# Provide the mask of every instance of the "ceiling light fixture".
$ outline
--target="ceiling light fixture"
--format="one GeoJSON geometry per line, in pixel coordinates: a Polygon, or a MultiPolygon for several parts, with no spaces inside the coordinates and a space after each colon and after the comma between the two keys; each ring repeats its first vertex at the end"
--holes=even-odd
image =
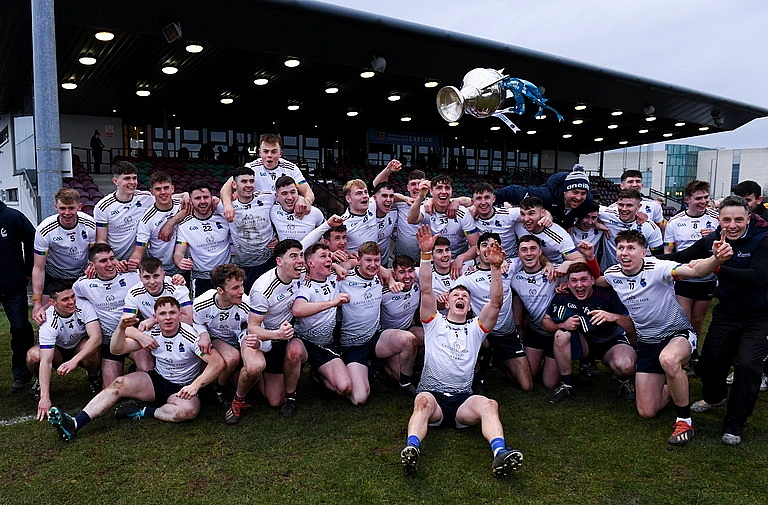
{"type": "Polygon", "coordinates": [[[576,119],[572,121],[572,124],[577,125],[579,125],[583,123],[584,121],[581,119],[576,119]]]}
{"type": "Polygon", "coordinates": [[[432,88],[437,87],[438,83],[437,81],[427,81],[426,83],[425,81],[424,87],[428,88],[432,88]]]}
{"type": "Polygon", "coordinates": [[[491,126],[490,129],[492,131],[497,131],[501,129],[501,127],[497,125],[493,125],[495,126],[491,126]]]}
{"type": "Polygon", "coordinates": [[[300,105],[296,104],[291,104],[287,106],[287,110],[291,111],[295,111],[300,109],[300,105]]]}
{"type": "Polygon", "coordinates": [[[375,76],[375,72],[368,70],[370,71],[364,71],[360,73],[360,77],[366,79],[367,79],[371,78],[375,76]]]}
{"type": "Polygon", "coordinates": [[[231,97],[229,96],[225,96],[220,99],[220,102],[225,105],[229,105],[233,103],[234,101],[235,100],[231,97]]]}
{"type": "Polygon", "coordinates": [[[69,81],[61,83],[61,87],[66,90],[72,90],[76,89],[78,85],[74,82],[72,81],[69,81]]]}
{"type": "Polygon", "coordinates": [[[612,117],[613,116],[621,116],[623,113],[623,111],[619,110],[615,110],[611,112],[612,117]]]}
{"type": "Polygon", "coordinates": [[[637,133],[643,134],[648,133],[649,130],[647,129],[641,129],[637,131],[639,132],[637,133]]]}
{"type": "Polygon", "coordinates": [[[562,135],[562,138],[567,139],[571,138],[573,135],[569,133],[567,133],[562,135]]]}
{"type": "Polygon", "coordinates": [[[669,132],[667,133],[665,133],[664,132],[663,137],[668,138],[673,136],[674,134],[669,132]]]}
{"type": "Polygon", "coordinates": [[[285,59],[284,64],[285,66],[290,68],[294,68],[299,66],[301,62],[298,59],[294,58],[290,58],[286,60],[285,59]]]}
{"type": "Polygon", "coordinates": [[[400,100],[401,98],[401,96],[397,94],[392,94],[387,97],[387,100],[391,102],[395,102],[400,100]]]}
{"type": "Polygon", "coordinates": [[[95,34],[95,38],[103,42],[107,42],[113,40],[115,36],[112,32],[106,31],[100,31],[95,34]]]}
{"type": "Polygon", "coordinates": [[[179,69],[175,66],[171,65],[167,65],[163,67],[162,67],[161,71],[166,74],[168,75],[172,75],[177,73],[179,69]]]}
{"type": "Polygon", "coordinates": [[[686,125],[686,123],[684,122],[677,122],[673,125],[677,127],[682,127],[686,125]]]}
{"type": "Polygon", "coordinates": [[[655,121],[657,118],[654,116],[649,116],[645,118],[645,121],[650,122],[655,121]]]}
{"type": "Polygon", "coordinates": [[[709,126],[703,126],[698,128],[699,131],[708,131],[710,129],[709,126]]]}
{"type": "Polygon", "coordinates": [[[618,128],[619,125],[617,124],[610,124],[606,127],[609,129],[614,129],[618,128]]]}
{"type": "Polygon", "coordinates": [[[263,86],[269,83],[269,79],[265,78],[257,78],[253,81],[255,85],[259,86],[263,86]]]}
{"type": "Polygon", "coordinates": [[[136,95],[140,97],[145,97],[150,96],[151,92],[149,90],[145,89],[140,89],[136,91],[136,95]]]}
{"type": "Polygon", "coordinates": [[[360,112],[353,110],[349,110],[351,111],[347,111],[346,114],[349,117],[354,117],[358,115],[359,113],[360,112]]]}
{"type": "Polygon", "coordinates": [[[528,130],[526,133],[529,135],[533,135],[537,133],[537,131],[535,130],[528,130]]]}
{"type": "Polygon", "coordinates": [[[407,115],[405,115],[400,118],[400,120],[403,122],[409,122],[412,120],[411,116],[407,115]]]}
{"type": "Polygon", "coordinates": [[[597,137],[593,140],[596,142],[600,142],[604,140],[604,138],[602,137],[597,137]]]}
{"type": "Polygon", "coordinates": [[[458,126],[459,124],[459,122],[455,121],[448,123],[448,126],[453,127],[458,126]]]}
{"type": "Polygon", "coordinates": [[[627,145],[629,141],[623,140],[619,142],[619,145],[627,145]]]}
{"type": "Polygon", "coordinates": [[[78,61],[82,64],[88,66],[94,65],[97,61],[96,58],[91,55],[86,55],[81,57],[80,57],[78,61]]]}
{"type": "Polygon", "coordinates": [[[542,120],[547,118],[547,116],[546,114],[542,114],[534,117],[536,121],[537,120],[542,120]]]}
{"type": "Polygon", "coordinates": [[[574,106],[574,110],[578,111],[582,111],[586,109],[588,107],[585,105],[581,104],[574,106]]]}
{"type": "Polygon", "coordinates": [[[185,48],[186,51],[190,53],[195,54],[202,52],[204,48],[203,47],[202,45],[193,43],[194,44],[188,44],[185,48]]]}
{"type": "Polygon", "coordinates": [[[328,94],[334,94],[338,93],[339,89],[338,87],[334,87],[330,86],[332,87],[328,87],[323,91],[328,94]]]}

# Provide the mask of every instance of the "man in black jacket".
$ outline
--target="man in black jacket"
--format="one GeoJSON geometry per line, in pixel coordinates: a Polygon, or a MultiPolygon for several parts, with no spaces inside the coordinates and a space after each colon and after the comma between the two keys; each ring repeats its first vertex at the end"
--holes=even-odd
{"type": "Polygon", "coordinates": [[[0,200],[0,264],[4,269],[4,277],[0,285],[0,299],[10,326],[12,358],[12,371],[14,379],[11,388],[12,392],[27,391],[32,375],[26,365],[26,353],[34,344],[33,330],[28,315],[27,285],[31,276],[33,261],[33,248],[35,229],[31,222],[19,211],[9,208],[0,200]]]}
{"type": "Polygon", "coordinates": [[[747,200],[738,196],[728,196],[721,203],[718,228],[712,233],[696,242],[688,249],[663,257],[683,262],[710,256],[713,242],[723,235],[734,251],[733,256],[715,271],[719,280],[715,295],[720,300],[714,311],[696,371],[701,378],[703,399],[690,406],[692,412],[704,412],[728,402],[721,441],[728,445],[740,445],[744,427],[755,406],[759,390],[764,361],[768,355],[768,266],[768,223],[754,214],[750,214],[747,200]],[[729,399],[725,380],[731,365],[734,365],[734,380],[729,399]]]}

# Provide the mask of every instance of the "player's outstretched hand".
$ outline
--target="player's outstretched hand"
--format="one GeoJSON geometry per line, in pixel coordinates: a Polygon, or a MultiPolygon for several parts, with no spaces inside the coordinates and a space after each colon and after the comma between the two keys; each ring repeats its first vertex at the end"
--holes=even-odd
{"type": "Polygon", "coordinates": [[[416,234],[419,245],[421,252],[429,252],[431,253],[434,246],[435,241],[438,235],[432,235],[429,225],[423,225],[419,227],[416,234]]]}

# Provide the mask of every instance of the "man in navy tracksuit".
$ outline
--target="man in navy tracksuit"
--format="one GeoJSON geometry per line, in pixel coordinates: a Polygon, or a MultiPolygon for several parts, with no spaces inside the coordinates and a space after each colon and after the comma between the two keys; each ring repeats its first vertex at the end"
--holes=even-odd
{"type": "Polygon", "coordinates": [[[701,378],[703,399],[691,405],[692,412],[704,412],[728,402],[721,441],[729,446],[741,444],[743,430],[748,418],[752,413],[758,396],[764,362],[768,354],[768,223],[755,214],[750,215],[747,200],[738,196],[728,196],[721,203],[719,219],[720,225],[715,232],[699,240],[686,250],[662,257],[683,262],[711,255],[712,243],[723,235],[733,248],[734,255],[717,270],[718,284],[715,295],[720,302],[715,308],[698,364],[694,369],[701,378]],[[734,379],[729,399],[725,380],[732,364],[734,368],[734,379]]]}
{"type": "Polygon", "coordinates": [[[27,285],[31,276],[33,261],[33,248],[35,229],[31,222],[19,211],[9,208],[0,200],[0,264],[4,270],[3,279],[0,283],[0,299],[9,322],[11,338],[13,382],[11,388],[12,392],[21,392],[27,390],[32,376],[26,365],[26,353],[34,344],[34,336],[28,313],[27,285]]]}

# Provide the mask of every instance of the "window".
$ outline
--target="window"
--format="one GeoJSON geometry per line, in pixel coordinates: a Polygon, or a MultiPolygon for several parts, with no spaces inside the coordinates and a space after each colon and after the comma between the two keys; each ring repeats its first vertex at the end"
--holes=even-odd
{"type": "Polygon", "coordinates": [[[18,203],[19,201],[18,188],[7,188],[5,191],[5,199],[7,203],[18,203]]]}

